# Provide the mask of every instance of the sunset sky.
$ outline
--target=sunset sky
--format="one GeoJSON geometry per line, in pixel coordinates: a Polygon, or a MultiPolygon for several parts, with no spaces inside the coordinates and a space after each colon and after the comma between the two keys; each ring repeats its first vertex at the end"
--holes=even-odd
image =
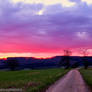
{"type": "Polygon", "coordinates": [[[0,58],[9,57],[29,57],[33,56],[38,57],[47,57],[59,55],[63,55],[63,51],[64,49],[68,49],[72,51],[72,55],[81,55],[80,50],[81,48],[88,49],[90,57],[91,55],[92,57],[92,0],[0,0],[0,58]]]}

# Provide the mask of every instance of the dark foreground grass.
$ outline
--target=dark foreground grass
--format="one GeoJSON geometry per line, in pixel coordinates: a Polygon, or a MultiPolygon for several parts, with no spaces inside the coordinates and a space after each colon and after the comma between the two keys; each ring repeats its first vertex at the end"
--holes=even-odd
{"type": "MultiPolygon", "coordinates": [[[[70,70],[58,69],[47,69],[45,70],[30,70],[14,71],[0,71],[0,89],[3,88],[7,89],[8,88],[15,88],[13,89],[18,88],[23,88],[21,89],[25,92],[41,92],[47,87],[53,83],[58,79],[69,71],[70,70]]],[[[91,72],[92,74],[92,71],[91,72]]]]}
{"type": "Polygon", "coordinates": [[[84,79],[91,89],[92,91],[92,68],[90,68],[86,70],[84,69],[80,69],[80,73],[81,73],[84,79]]]}

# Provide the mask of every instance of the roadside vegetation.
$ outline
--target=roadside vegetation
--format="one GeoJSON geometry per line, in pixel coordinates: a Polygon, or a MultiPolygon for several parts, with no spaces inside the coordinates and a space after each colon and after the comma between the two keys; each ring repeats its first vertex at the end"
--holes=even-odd
{"type": "Polygon", "coordinates": [[[80,69],[80,73],[81,73],[84,79],[91,89],[92,91],[92,68],[87,68],[89,69],[80,69]]]}
{"type": "Polygon", "coordinates": [[[44,89],[48,87],[48,86],[52,84],[61,77],[65,75],[63,74],[65,74],[70,70],[65,70],[60,68],[58,69],[53,69],[37,70],[30,70],[14,71],[0,71],[0,88],[6,88],[4,89],[11,88],[20,88],[20,89],[22,88],[24,92],[40,92],[44,91],[44,89]]]}

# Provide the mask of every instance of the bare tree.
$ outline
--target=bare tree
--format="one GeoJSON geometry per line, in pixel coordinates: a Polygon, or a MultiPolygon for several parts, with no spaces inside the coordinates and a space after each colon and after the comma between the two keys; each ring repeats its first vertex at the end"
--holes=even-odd
{"type": "Polygon", "coordinates": [[[70,66],[70,57],[72,52],[69,50],[64,50],[64,56],[65,56],[64,60],[66,64],[65,70],[66,68],[67,70],[70,66]]]}
{"type": "Polygon", "coordinates": [[[88,56],[89,52],[88,53],[88,49],[83,48],[79,49],[81,50],[81,53],[83,57],[88,56]]]}
{"type": "Polygon", "coordinates": [[[66,69],[68,69],[70,66],[70,57],[72,53],[70,50],[64,50],[64,54],[63,59],[62,57],[59,64],[60,66],[63,65],[64,62],[65,68],[66,69]]]}
{"type": "Polygon", "coordinates": [[[71,56],[72,52],[69,50],[64,50],[64,56],[71,56]]]}
{"type": "Polygon", "coordinates": [[[81,51],[82,56],[83,55],[82,59],[84,66],[85,69],[87,69],[89,64],[88,65],[88,61],[87,57],[89,53],[88,54],[88,49],[82,48],[81,51]]]}

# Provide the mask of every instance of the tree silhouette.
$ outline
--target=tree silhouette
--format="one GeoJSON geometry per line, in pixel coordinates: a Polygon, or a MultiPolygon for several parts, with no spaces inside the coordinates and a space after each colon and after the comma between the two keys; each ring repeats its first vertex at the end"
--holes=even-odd
{"type": "Polygon", "coordinates": [[[72,52],[69,50],[64,50],[64,55],[62,59],[60,60],[59,64],[61,67],[64,63],[65,69],[68,69],[70,66],[70,56],[72,52]]]}
{"type": "Polygon", "coordinates": [[[85,69],[87,69],[89,65],[88,62],[87,55],[88,57],[88,49],[82,48],[81,51],[82,56],[83,55],[82,59],[84,66],[85,69]]]}
{"type": "Polygon", "coordinates": [[[9,58],[9,60],[8,58],[6,62],[7,64],[11,71],[12,69],[12,71],[16,70],[16,67],[18,67],[18,61],[17,60],[13,58],[9,58]]]}

